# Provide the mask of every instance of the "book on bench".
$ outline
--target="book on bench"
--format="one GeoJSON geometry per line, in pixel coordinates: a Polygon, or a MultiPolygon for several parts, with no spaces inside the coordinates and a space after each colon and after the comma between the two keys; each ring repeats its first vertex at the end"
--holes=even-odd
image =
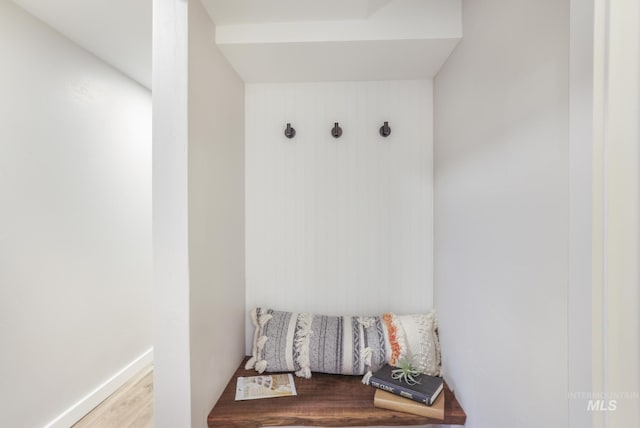
{"type": "Polygon", "coordinates": [[[380,408],[427,417],[440,420],[444,420],[445,412],[444,413],[445,399],[445,394],[440,394],[432,406],[428,406],[393,394],[385,391],[381,389],[377,389],[374,398],[374,406],[380,408]]]}
{"type": "Polygon", "coordinates": [[[370,379],[369,384],[377,388],[402,397],[410,399],[431,407],[442,391],[444,383],[442,378],[438,377],[421,374],[415,378],[418,383],[410,385],[404,381],[392,378],[392,373],[393,367],[386,365],[374,373],[370,379]]]}

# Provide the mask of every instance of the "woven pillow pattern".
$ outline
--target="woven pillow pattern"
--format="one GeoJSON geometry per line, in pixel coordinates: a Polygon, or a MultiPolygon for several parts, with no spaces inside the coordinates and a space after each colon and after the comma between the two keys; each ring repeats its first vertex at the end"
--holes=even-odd
{"type": "Polygon", "coordinates": [[[423,373],[437,376],[441,374],[440,350],[435,312],[400,316],[388,312],[379,316],[330,316],[278,311],[271,309],[257,308],[250,313],[254,331],[252,355],[246,365],[246,369],[254,369],[259,372],[295,372],[298,377],[310,378],[312,372],[352,375],[364,375],[363,382],[367,384],[371,374],[386,364],[395,365],[404,359],[412,361],[415,367],[423,373]]]}

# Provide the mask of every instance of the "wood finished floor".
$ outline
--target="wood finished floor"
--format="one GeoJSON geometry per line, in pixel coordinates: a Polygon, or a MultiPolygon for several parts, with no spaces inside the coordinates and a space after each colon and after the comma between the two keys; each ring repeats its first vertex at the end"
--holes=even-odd
{"type": "Polygon", "coordinates": [[[153,366],[149,365],[75,424],[71,428],[153,428],[153,366]]]}

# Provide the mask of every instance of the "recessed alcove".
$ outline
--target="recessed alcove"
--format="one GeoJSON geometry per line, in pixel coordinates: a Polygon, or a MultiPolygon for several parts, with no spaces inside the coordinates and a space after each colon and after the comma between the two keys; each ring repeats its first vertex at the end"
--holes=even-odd
{"type": "MultiPolygon", "coordinates": [[[[174,264],[172,278],[165,287],[175,286],[176,278],[181,278],[189,294],[166,300],[167,308],[184,302],[184,321],[192,323],[190,359],[191,390],[207,391],[209,399],[198,394],[195,413],[205,416],[250,347],[249,310],[256,306],[333,315],[352,314],[371,315],[391,311],[401,314],[426,312],[434,306],[434,288],[433,77],[462,37],[460,2],[420,1],[360,2],[369,7],[344,10],[346,16],[334,11],[330,19],[313,13],[315,2],[296,2],[296,11],[288,11],[283,0],[271,3],[283,13],[265,12],[263,23],[249,12],[252,2],[192,1],[184,8],[163,11],[178,21],[188,18],[188,29],[175,28],[167,37],[176,45],[167,53],[176,67],[156,72],[158,81],[179,79],[188,99],[189,115],[184,122],[174,120],[180,113],[180,102],[169,102],[154,110],[158,128],[175,127],[157,131],[158,141],[170,135],[181,135],[189,141],[187,153],[155,151],[159,162],[178,163],[188,178],[185,183],[181,172],[170,180],[175,195],[159,194],[154,200],[160,224],[169,216],[185,216],[189,221],[188,237],[178,227],[163,247],[174,252],[176,239],[189,248],[189,266],[176,269],[176,254],[161,263],[161,271],[174,264]],[[187,191],[189,204],[182,208],[171,202],[187,191]],[[284,132],[288,123],[297,131],[290,139],[284,132]],[[385,121],[392,131],[385,136],[379,132],[385,121]],[[331,131],[338,122],[342,132],[337,139],[331,131]],[[188,46],[184,58],[180,46],[188,46]],[[228,351],[220,355],[220,343],[228,351]]],[[[156,361],[156,371],[162,371],[162,361],[156,361]]],[[[157,273],[160,282],[170,279],[157,273]]],[[[158,101],[164,93],[153,92],[158,101]]]]}
{"type": "MultiPolygon", "coordinates": [[[[156,261],[160,307],[175,317],[162,317],[157,325],[164,332],[158,346],[176,345],[157,370],[185,371],[189,380],[160,400],[189,396],[189,410],[166,415],[178,423],[204,420],[248,349],[247,313],[255,305],[327,314],[424,311],[433,306],[438,310],[445,376],[473,427],[489,421],[514,425],[522,421],[532,401],[545,410],[543,425],[568,418],[567,389],[591,378],[582,364],[574,371],[559,363],[589,348],[568,296],[587,289],[568,274],[590,270],[585,253],[576,252],[577,231],[592,233],[574,214],[593,207],[574,193],[591,182],[576,169],[588,149],[568,143],[583,128],[568,118],[580,98],[568,90],[594,76],[589,56],[570,56],[594,46],[578,32],[592,30],[593,21],[577,19],[563,2],[358,1],[345,8],[316,13],[317,2],[274,1],[268,10],[254,1],[187,1],[177,6],[168,0],[159,0],[159,44],[156,100],[157,153],[162,192],[154,200],[158,223],[171,225],[155,245],[165,252],[156,261]],[[542,343],[547,352],[527,352],[529,343],[542,343]],[[378,130],[385,121],[393,132],[385,139],[378,130]],[[508,400],[509,406],[496,406],[496,395],[508,400]],[[295,136],[285,134],[287,123],[296,130],[295,136]],[[569,330],[582,340],[569,343],[569,330]],[[570,60],[586,66],[569,69],[570,60]]],[[[580,311],[591,306],[585,299],[577,301],[580,311]]]]}

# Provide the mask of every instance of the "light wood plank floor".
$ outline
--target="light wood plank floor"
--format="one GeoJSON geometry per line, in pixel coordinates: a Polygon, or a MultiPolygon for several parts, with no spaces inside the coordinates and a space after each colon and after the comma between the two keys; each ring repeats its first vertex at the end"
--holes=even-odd
{"type": "Polygon", "coordinates": [[[71,428],[153,428],[153,366],[149,365],[75,424],[71,428]]]}

